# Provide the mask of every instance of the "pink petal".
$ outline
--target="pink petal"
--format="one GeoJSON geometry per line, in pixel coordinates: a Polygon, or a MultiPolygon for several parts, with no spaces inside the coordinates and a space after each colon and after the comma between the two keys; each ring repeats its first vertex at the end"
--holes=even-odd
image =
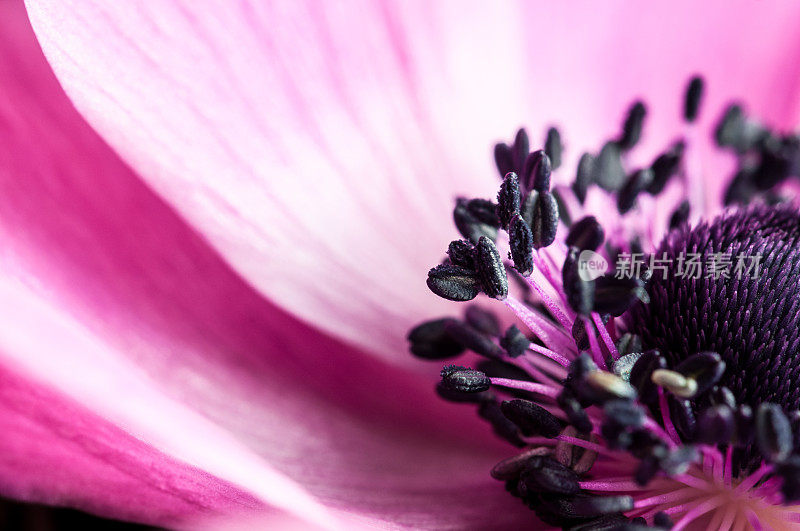
{"type": "MultiPolygon", "coordinates": [[[[328,514],[304,493],[304,489],[329,506],[363,520],[427,526],[508,525],[531,519],[529,513],[486,475],[491,464],[508,452],[468,410],[441,403],[431,390],[433,380],[397,370],[299,323],[262,298],[127,169],[75,114],[36,54],[29,34],[15,30],[0,33],[0,112],[3,136],[0,145],[0,315],[0,363],[49,386],[151,446],[234,485],[273,507],[319,522],[328,514]]],[[[93,497],[79,496],[83,483],[63,484],[55,494],[46,489],[48,476],[42,476],[32,498],[63,501],[113,514],[128,515],[129,507],[93,504],[93,497]]],[[[19,12],[10,4],[1,4],[4,21],[19,22],[19,12]]]]}
{"type": "MultiPolygon", "coordinates": [[[[800,87],[795,81],[800,61],[800,44],[796,37],[800,29],[800,3],[782,0],[761,6],[748,1],[670,2],[656,5],[646,2],[610,2],[599,7],[589,0],[578,4],[553,2],[527,3],[524,17],[528,22],[526,41],[530,56],[528,60],[545,79],[531,84],[530,98],[537,103],[529,123],[547,123],[556,119],[563,129],[573,163],[566,178],[571,180],[576,159],[583,150],[596,150],[602,140],[616,134],[623,115],[634,98],[643,98],[649,109],[643,141],[630,161],[633,166],[647,164],[673,140],[688,133],[681,121],[682,92],[691,74],[701,74],[707,82],[697,133],[692,140],[695,172],[691,178],[704,181],[712,206],[721,203],[722,191],[735,170],[731,156],[716,149],[710,135],[725,106],[732,101],[742,101],[752,115],[780,129],[795,128],[800,122],[797,109],[800,102],[800,87]]],[[[674,205],[668,204],[669,211],[653,213],[668,218],[674,205]]]]}
{"type": "Polygon", "coordinates": [[[401,336],[414,321],[441,311],[440,302],[426,291],[423,276],[455,234],[448,217],[453,194],[471,192],[493,193],[495,179],[490,159],[490,144],[525,122],[537,136],[552,120],[562,124],[572,160],[617,130],[622,112],[635,95],[647,97],[653,112],[642,161],[675,133],[681,91],[686,78],[695,71],[707,74],[711,95],[704,119],[715,118],[720,102],[734,96],[745,98],[756,112],[778,121],[796,93],[791,73],[797,63],[798,3],[790,1],[770,3],[769,7],[747,1],[643,3],[584,3],[388,2],[247,2],[218,4],[98,2],[89,0],[28,0],[29,11],[38,35],[64,86],[82,112],[129,162],[200,231],[257,289],[304,320],[398,361],[407,360],[401,336]]]}
{"type": "MultiPolygon", "coordinates": [[[[271,503],[277,508],[305,514],[308,520],[322,522],[324,509],[295,484],[241,446],[225,432],[155,388],[136,365],[86,330],[83,326],[26,287],[30,283],[42,284],[32,271],[19,269],[29,253],[39,244],[58,254],[58,245],[72,246],[77,260],[86,260],[87,236],[99,212],[85,201],[86,195],[69,184],[99,184],[92,171],[111,171],[131,183],[134,179],[71,109],[43,60],[26,20],[22,4],[0,3],[0,76],[4,81],[0,90],[0,180],[3,191],[1,235],[4,241],[0,285],[4,301],[0,331],[0,361],[3,434],[2,441],[3,493],[31,500],[77,506],[111,516],[164,524],[271,503]],[[222,474],[251,490],[259,499],[225,483],[208,472],[223,469],[222,474]],[[61,231],[50,243],[46,229],[61,231]],[[236,455],[236,460],[225,460],[225,455],[236,455]]],[[[118,210],[118,222],[124,221],[124,210],[118,210]]],[[[109,224],[94,227],[103,234],[109,224]]],[[[129,254],[115,257],[119,260],[133,259],[129,254]]],[[[107,260],[99,249],[96,260],[107,260]]]]}
{"type": "Polygon", "coordinates": [[[215,515],[238,513],[261,506],[256,499],[206,473],[161,453],[101,418],[59,395],[3,367],[0,371],[0,427],[5,435],[0,440],[0,492],[4,496],[58,505],[78,506],[97,514],[151,524],[176,526],[215,515]]]}
{"type": "Polygon", "coordinates": [[[279,473],[225,431],[182,404],[168,397],[142,369],[90,331],[14,278],[7,266],[0,277],[0,296],[9,309],[2,313],[4,326],[0,329],[0,348],[2,363],[53,387],[92,410],[93,414],[29,383],[17,381],[11,373],[3,380],[3,392],[8,394],[8,411],[4,416],[21,429],[5,432],[13,463],[26,473],[21,476],[6,476],[8,493],[41,501],[74,504],[114,516],[146,519],[143,508],[113,485],[114,477],[95,466],[77,477],[69,473],[88,459],[82,453],[94,453],[107,467],[113,467],[137,480],[127,487],[140,486],[142,500],[156,497],[148,492],[162,483],[176,499],[155,500],[163,513],[151,515],[155,522],[162,524],[195,515],[179,503],[181,497],[201,512],[257,507],[257,500],[237,489],[222,486],[209,472],[246,490],[263,502],[319,523],[325,522],[325,511],[305,491],[279,473]],[[167,454],[161,455],[106,422],[97,422],[98,415],[167,454]],[[171,463],[171,455],[207,472],[186,470],[188,466],[171,463]],[[37,431],[51,431],[50,440],[36,439],[37,431]],[[53,456],[46,455],[41,446],[54,442],[53,456]],[[43,466],[38,457],[47,458],[55,473],[43,466]]]}

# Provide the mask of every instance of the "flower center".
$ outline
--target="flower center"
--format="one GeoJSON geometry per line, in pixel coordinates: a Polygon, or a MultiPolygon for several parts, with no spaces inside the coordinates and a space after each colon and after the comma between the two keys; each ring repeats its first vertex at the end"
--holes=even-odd
{"type": "Polygon", "coordinates": [[[491,473],[547,523],[567,529],[670,529],[794,528],[800,520],[800,443],[800,388],[796,387],[800,365],[793,355],[800,343],[800,211],[787,204],[768,204],[777,184],[800,172],[800,139],[768,130],[746,117],[736,104],[728,108],[715,133],[718,144],[736,151],[741,167],[726,192],[725,203],[755,203],[689,228],[690,209],[704,206],[704,191],[692,181],[692,137],[703,83],[697,77],[689,83],[685,101],[686,138],[673,144],[646,168],[629,171],[626,157],[641,135],[646,106],[638,101],[630,108],[620,135],[604,143],[596,155],[585,153],[578,164],[576,178],[569,187],[550,182],[561,161],[560,134],[551,128],[543,149],[531,153],[527,134],[521,129],[512,144],[495,145],[495,162],[503,179],[496,200],[458,198],[452,217],[463,239],[449,243],[446,259],[428,272],[427,286],[439,297],[466,302],[483,294],[511,311],[518,321],[504,331],[493,311],[469,305],[462,318],[450,317],[421,323],[408,334],[412,354],[424,359],[445,360],[469,351],[487,359],[470,366],[446,365],[436,391],[446,400],[474,405],[496,434],[522,450],[495,465],[491,473]],[[653,227],[648,223],[652,202],[666,187],[683,187],[685,199],[668,220],[672,230],[649,258],[641,250],[652,247],[653,227]],[[595,198],[616,206],[588,216],[590,186],[595,198]],[[607,261],[617,262],[617,273],[607,272],[607,261]]]}
{"type": "Polygon", "coordinates": [[[668,272],[655,271],[648,288],[652,303],[638,305],[631,311],[630,328],[640,335],[645,346],[660,350],[672,367],[696,352],[711,351],[719,353],[727,368],[719,384],[728,387],[740,402],[755,407],[764,402],[778,403],[787,412],[800,408],[800,359],[796,355],[800,339],[800,212],[788,205],[773,206],[762,205],[736,211],[690,229],[686,226],[671,233],[662,243],[654,255],[659,258],[666,257],[674,267],[668,272]],[[692,258],[705,267],[692,272],[687,264],[692,258]],[[711,272],[707,266],[717,264],[711,272]]]}

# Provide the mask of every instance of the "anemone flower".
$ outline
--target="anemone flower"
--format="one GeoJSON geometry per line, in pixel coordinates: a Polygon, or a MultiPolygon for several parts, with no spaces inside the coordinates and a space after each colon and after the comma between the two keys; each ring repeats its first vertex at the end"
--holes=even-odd
{"type": "Polygon", "coordinates": [[[795,118],[798,5],[787,3],[574,3],[354,2],[100,2],[85,0],[0,1],[0,151],[3,323],[0,327],[2,415],[0,490],[5,496],[80,508],[97,514],[168,527],[317,527],[532,528],[601,519],[643,518],[650,524],[765,526],[790,522],[792,452],[785,424],[795,404],[791,388],[793,335],[772,336],[797,322],[770,314],[776,296],[790,309],[798,297],[786,283],[794,250],[793,209],[758,205],[714,219],[724,190],[739,203],[791,189],[789,180],[765,187],[756,168],[775,149],[790,149],[795,118]],[[584,249],[600,229],[623,254],[637,231],[643,252],[677,252],[701,240],[716,250],[716,238],[770,253],[771,265],[752,298],[721,307],[736,295],[710,283],[697,296],[637,277],[608,295],[564,268],[573,228],[584,249]],[[499,237],[463,243],[462,277],[435,273],[431,285],[440,293],[478,289],[503,300],[506,269],[495,248],[510,244],[526,275],[505,302],[524,324],[497,340],[488,297],[465,323],[456,318],[412,335],[414,352],[430,357],[465,349],[494,352],[505,376],[448,366],[439,392],[452,399],[481,400],[482,415],[523,450],[518,454],[467,409],[438,399],[430,366],[408,355],[406,330],[453,308],[429,292],[423,277],[455,235],[450,220],[455,196],[461,227],[499,237]],[[497,194],[490,146],[522,124],[537,132],[556,124],[547,143],[552,176],[539,152],[536,183],[527,181],[525,140],[497,148],[499,167],[511,172],[503,197],[537,190],[537,216],[519,221],[513,208],[506,213],[523,236],[497,231],[495,202],[466,200],[497,194]],[[728,430],[731,410],[750,404],[755,415],[749,444],[697,438],[675,421],[697,411],[728,430]],[[569,191],[582,153],[586,162],[612,161],[627,187],[592,169],[584,205],[569,191]],[[650,195],[651,161],[679,139],[679,163],[661,194],[650,195]],[[688,125],[679,111],[686,79],[695,73],[706,81],[699,119],[688,125]],[[747,363],[734,340],[697,348],[714,333],[735,334],[745,326],[747,346],[769,345],[757,368],[747,363]],[[713,147],[707,135],[719,110],[735,97],[745,104],[729,112],[723,143],[741,150],[739,158],[713,147]],[[619,360],[647,347],[656,370],[612,373],[619,360]],[[631,98],[644,100],[624,129],[629,140],[614,136],[631,98]],[[690,208],[675,211],[679,232],[662,242],[672,212],[686,194],[690,208]],[[491,470],[536,509],[536,516],[488,475],[491,470]],[[705,379],[680,365],[689,360],[723,375],[705,379]],[[711,380],[714,404],[693,399],[711,380]],[[650,441],[651,453],[631,451],[632,438],[650,441]],[[538,250],[524,263],[526,228],[538,250]],[[636,477],[642,461],[651,463],[652,477],[636,477]],[[650,310],[637,306],[630,294],[651,300],[650,310]],[[728,186],[738,160],[745,175],[728,186]],[[575,218],[570,230],[562,216],[569,205],[575,218]],[[781,237],[764,242],[776,222],[781,237]],[[766,232],[761,240],[741,229],[766,232]],[[517,397],[499,402],[504,389],[517,397]]]}

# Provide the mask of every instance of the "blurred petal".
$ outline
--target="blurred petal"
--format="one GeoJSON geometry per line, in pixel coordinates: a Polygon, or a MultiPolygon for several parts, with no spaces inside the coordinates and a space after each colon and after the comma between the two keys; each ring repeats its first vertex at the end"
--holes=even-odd
{"type": "MultiPolygon", "coordinates": [[[[604,139],[617,135],[627,108],[636,97],[645,100],[648,110],[642,142],[629,159],[631,167],[648,164],[675,139],[688,133],[692,150],[692,179],[704,182],[711,207],[719,207],[723,190],[733,173],[734,162],[730,154],[716,149],[710,135],[725,106],[732,101],[742,101],[753,116],[781,129],[793,128],[800,124],[795,111],[800,100],[798,69],[800,62],[800,4],[787,0],[756,4],[746,0],[678,1],[663,3],[617,1],[598,4],[590,1],[579,3],[548,2],[526,3],[524,16],[530,30],[525,34],[528,62],[541,75],[530,87],[530,99],[536,103],[528,119],[530,124],[560,123],[569,152],[564,179],[573,179],[577,160],[583,150],[596,151],[604,139]],[[683,92],[690,76],[700,74],[706,79],[706,90],[696,131],[687,131],[681,119],[683,92]]],[[[661,201],[654,206],[670,210],[650,214],[668,218],[675,203],[661,201]]]]}
{"type": "MultiPolygon", "coordinates": [[[[439,260],[453,232],[448,214],[453,193],[494,192],[489,146],[496,138],[510,136],[517,124],[528,123],[535,137],[554,119],[563,126],[570,161],[617,130],[625,106],[637,94],[647,98],[653,111],[643,161],[674,133],[683,83],[695,71],[709,76],[709,108],[732,96],[743,97],[759,113],[777,121],[796,94],[794,77],[797,62],[800,5],[791,1],[756,4],[746,1],[644,3],[472,2],[237,2],[100,2],[89,0],[28,0],[29,12],[39,37],[63,84],[82,112],[129,162],[221,251],[229,262],[263,293],[308,322],[399,361],[406,359],[401,336],[415,320],[437,312],[440,304],[424,287],[424,271],[439,260]]],[[[707,109],[703,117],[709,121],[719,109],[707,109]]]]}
{"type": "MultiPolygon", "coordinates": [[[[0,311],[0,364],[17,367],[150,445],[249,492],[259,500],[318,522],[327,514],[286,476],[325,504],[363,521],[446,527],[512,525],[530,519],[530,513],[487,476],[487,469],[507,451],[467,409],[441,403],[432,391],[433,381],[392,367],[300,323],[271,304],[230,269],[220,257],[122,163],[73,110],[38,54],[31,35],[13,30],[0,33],[0,176],[0,311]]],[[[0,24],[19,25],[19,10],[4,2],[0,24]]],[[[60,492],[58,498],[80,506],[88,499],[60,492]]],[[[43,478],[40,499],[55,499],[43,478]]]]}
{"type": "Polygon", "coordinates": [[[0,492],[4,496],[56,505],[76,506],[97,514],[155,525],[178,527],[213,515],[242,513],[260,507],[258,500],[206,473],[160,452],[98,416],[40,384],[2,367],[0,373],[0,428],[4,434],[0,441],[0,492]]]}

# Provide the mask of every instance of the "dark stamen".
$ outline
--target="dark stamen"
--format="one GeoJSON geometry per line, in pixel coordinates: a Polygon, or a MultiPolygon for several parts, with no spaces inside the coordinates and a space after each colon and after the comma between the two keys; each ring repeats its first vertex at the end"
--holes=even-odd
{"type": "Polygon", "coordinates": [[[531,344],[530,340],[519,330],[516,325],[511,325],[503,336],[500,341],[501,346],[505,349],[510,357],[516,358],[524,354],[531,344]]]}
{"type": "Polygon", "coordinates": [[[504,178],[499,190],[497,198],[498,202],[497,207],[497,212],[501,227],[507,230],[511,219],[519,213],[520,209],[520,189],[517,174],[513,172],[509,172],[504,178]]]}
{"type": "Polygon", "coordinates": [[[637,100],[629,109],[623,127],[623,131],[621,136],[617,142],[621,150],[626,151],[634,147],[639,141],[641,137],[644,121],[646,114],[646,108],[643,102],[637,100]]]}
{"type": "Polygon", "coordinates": [[[704,83],[702,78],[698,76],[694,76],[690,81],[686,90],[684,105],[684,118],[687,122],[691,123],[696,120],[703,95],[704,83]]]}
{"type": "Polygon", "coordinates": [[[690,441],[694,440],[697,424],[696,415],[691,401],[670,395],[667,400],[670,416],[676,429],[683,439],[690,441]]]}
{"type": "Polygon", "coordinates": [[[534,209],[535,209],[538,197],[538,192],[532,189],[526,196],[522,203],[520,210],[520,214],[525,222],[529,227],[533,225],[534,209]]]}
{"type": "Polygon", "coordinates": [[[625,333],[618,341],[616,346],[620,356],[625,356],[626,354],[639,353],[643,353],[641,339],[637,334],[625,333]]]}
{"type": "Polygon", "coordinates": [[[737,104],[732,104],[725,111],[715,131],[715,138],[719,146],[726,147],[730,147],[739,153],[745,153],[755,147],[768,136],[769,132],[759,124],[747,118],[741,106],[737,104]]]}
{"type": "Polygon", "coordinates": [[[614,400],[607,402],[604,406],[604,411],[607,422],[611,423],[622,428],[638,428],[642,426],[644,422],[645,414],[644,410],[639,406],[633,402],[626,400],[614,400]]]}
{"type": "Polygon", "coordinates": [[[577,497],[570,500],[563,498],[559,500],[559,504],[564,512],[576,518],[583,518],[629,511],[633,509],[633,499],[629,496],[592,496],[590,497],[577,497]]]}
{"type": "Polygon", "coordinates": [[[669,225],[670,230],[677,228],[684,224],[688,221],[690,213],[690,204],[688,200],[684,200],[675,210],[672,214],[670,218],[669,225]]]}
{"type": "Polygon", "coordinates": [[[653,180],[653,171],[648,168],[638,170],[631,175],[620,190],[617,197],[617,206],[618,210],[621,214],[625,214],[635,205],[638,194],[646,190],[651,184],[653,180]]]}
{"type": "Polygon", "coordinates": [[[786,461],[779,464],[776,468],[776,472],[782,480],[781,491],[786,503],[796,503],[800,498],[800,456],[792,456],[786,461]]]}
{"type": "Polygon", "coordinates": [[[640,300],[647,302],[648,298],[647,293],[644,288],[644,281],[638,278],[617,278],[613,275],[607,274],[595,279],[594,311],[603,314],[608,313],[615,316],[620,316],[640,300]]]}
{"type": "Polygon", "coordinates": [[[461,366],[449,365],[443,368],[441,372],[442,384],[445,388],[450,390],[468,393],[475,393],[485,391],[489,389],[491,385],[490,379],[482,372],[461,366]]]}
{"type": "Polygon", "coordinates": [[[454,301],[466,301],[474,299],[479,293],[480,281],[476,272],[458,266],[446,264],[442,264],[431,269],[428,273],[427,285],[432,292],[443,298],[454,301]]]}
{"type": "Polygon", "coordinates": [[[551,160],[544,150],[539,150],[530,154],[526,163],[526,171],[527,175],[526,182],[527,189],[535,190],[539,192],[548,191],[550,188],[550,182],[552,170],[552,165],[551,160]]]}
{"type": "Polygon", "coordinates": [[[537,194],[533,210],[533,217],[531,227],[533,238],[533,246],[537,249],[549,246],[555,240],[559,218],[557,201],[551,192],[544,191],[537,194]]]}
{"type": "Polygon", "coordinates": [[[505,299],[508,293],[508,286],[506,273],[498,251],[491,239],[485,237],[481,237],[478,242],[475,249],[475,259],[478,275],[480,279],[480,284],[484,292],[490,297],[498,299],[505,299]]]}
{"type": "Polygon", "coordinates": [[[474,251],[474,244],[468,240],[456,240],[449,243],[447,254],[452,264],[458,266],[471,270],[475,270],[474,251]]]}
{"type": "Polygon", "coordinates": [[[782,461],[788,457],[793,448],[793,438],[790,424],[780,407],[775,404],[763,403],[759,408],[756,417],[756,438],[758,446],[763,455],[773,461],[782,461]]]}
{"type": "Polygon", "coordinates": [[[731,390],[724,386],[715,386],[709,395],[709,399],[712,405],[725,405],[732,409],[736,409],[736,399],[731,390]]]}
{"type": "Polygon", "coordinates": [[[497,463],[490,473],[492,477],[499,480],[506,480],[517,479],[533,458],[546,456],[552,453],[551,449],[544,447],[535,447],[497,463]]]}
{"type": "Polygon", "coordinates": [[[612,372],[624,380],[630,382],[630,374],[634,365],[643,354],[642,352],[634,352],[626,355],[622,355],[612,363],[612,372]]]}
{"type": "Polygon", "coordinates": [[[638,390],[639,398],[643,403],[650,404],[654,403],[658,398],[657,389],[652,383],[652,375],[654,371],[666,368],[666,361],[657,350],[651,350],[642,354],[636,362],[631,370],[629,382],[638,390]]]}
{"type": "Polygon", "coordinates": [[[594,305],[594,283],[582,280],[579,274],[578,253],[578,248],[571,248],[567,255],[562,270],[562,281],[564,290],[567,297],[567,301],[573,310],[582,315],[587,315],[591,312],[594,305]]]}
{"type": "Polygon", "coordinates": [[[684,142],[676,142],[668,150],[657,157],[651,165],[651,169],[653,172],[653,179],[646,191],[652,195],[659,195],[668,183],[671,178],[679,172],[685,147],[684,142]]]}
{"type": "Polygon", "coordinates": [[[520,128],[516,135],[512,149],[512,155],[516,172],[519,172],[523,167],[530,151],[529,144],[529,139],[527,133],[524,128],[520,128]]]}
{"type": "Polygon", "coordinates": [[[580,203],[584,203],[589,186],[594,182],[595,170],[595,159],[590,153],[584,153],[580,158],[577,169],[576,178],[572,185],[572,189],[580,203]]]}
{"type": "Polygon", "coordinates": [[[721,378],[725,371],[726,365],[717,352],[703,352],[686,358],[675,367],[675,371],[696,382],[696,386],[693,396],[695,397],[700,396],[713,387],[721,378]]]}
{"type": "Polygon", "coordinates": [[[520,215],[516,215],[511,221],[509,228],[509,239],[511,256],[517,271],[524,276],[529,276],[533,271],[533,259],[532,255],[533,247],[533,235],[531,229],[520,215]]]}
{"type": "Polygon", "coordinates": [[[476,404],[480,405],[486,402],[490,402],[496,399],[491,390],[476,393],[472,392],[464,392],[455,390],[446,386],[441,381],[437,383],[435,390],[438,396],[443,399],[450,402],[476,404]]]}
{"type": "Polygon", "coordinates": [[[654,525],[662,527],[668,529],[672,528],[673,522],[671,518],[664,512],[659,512],[654,515],[653,521],[654,525]]]}
{"type": "Polygon", "coordinates": [[[543,436],[549,438],[557,437],[561,430],[561,425],[558,419],[541,406],[529,400],[516,399],[509,401],[505,401],[501,403],[501,410],[506,417],[517,425],[522,433],[527,436],[543,436]]]}
{"type": "Polygon", "coordinates": [[[735,411],[737,443],[741,446],[747,446],[753,443],[755,438],[755,418],[751,407],[746,404],[741,404],[735,411]]]}
{"type": "Polygon", "coordinates": [[[726,444],[730,443],[733,437],[735,428],[735,419],[734,414],[731,408],[725,405],[719,405],[705,409],[698,418],[696,434],[698,442],[709,444],[726,444]]]}
{"type": "Polygon", "coordinates": [[[593,165],[594,172],[593,173],[592,182],[596,182],[600,187],[610,192],[618,191],[625,182],[625,172],[622,165],[621,158],[621,152],[619,146],[613,142],[607,142],[602,148],[593,165]]]}
{"type": "Polygon", "coordinates": [[[466,323],[452,319],[445,324],[446,333],[454,340],[460,344],[465,348],[485,357],[492,359],[502,359],[504,355],[502,350],[490,337],[466,323]]]}
{"type": "Polygon", "coordinates": [[[560,133],[557,128],[552,127],[548,129],[546,137],[544,150],[552,163],[552,169],[555,170],[561,167],[563,146],[562,143],[560,133]]]}
{"type": "Polygon", "coordinates": [[[557,204],[559,216],[564,225],[568,228],[572,225],[572,217],[570,213],[570,209],[568,206],[564,196],[565,190],[562,188],[554,188],[552,192],[557,204]]]}
{"type": "Polygon", "coordinates": [[[521,490],[528,492],[548,493],[564,495],[575,495],[581,491],[577,474],[568,467],[549,457],[537,457],[531,459],[520,477],[521,490]]]}
{"type": "Polygon", "coordinates": [[[498,216],[497,205],[490,200],[476,198],[468,200],[466,204],[467,209],[472,216],[479,222],[496,229],[501,227],[500,220],[498,216]]]}
{"type": "Polygon", "coordinates": [[[565,414],[572,425],[581,433],[591,433],[593,425],[587,413],[578,400],[569,390],[565,389],[557,396],[557,402],[559,406],[565,414]]]}
{"type": "Polygon", "coordinates": [[[446,330],[446,325],[455,319],[448,318],[444,318],[422,323],[411,330],[408,335],[407,338],[411,344],[410,350],[416,356],[421,358],[434,360],[455,357],[463,352],[464,348],[459,342],[452,338],[446,330]]]}
{"type": "Polygon", "coordinates": [[[456,226],[460,233],[466,238],[476,243],[481,236],[485,236],[493,240],[497,237],[497,229],[499,226],[499,219],[494,222],[488,223],[476,217],[475,212],[488,219],[488,212],[478,207],[484,206],[482,203],[472,203],[460,198],[456,203],[453,213],[453,218],[456,226]]]}
{"type": "Polygon", "coordinates": [[[567,246],[577,248],[580,250],[590,250],[594,251],[602,245],[605,237],[604,229],[594,216],[587,216],[573,224],[566,239],[567,246]]]}
{"type": "Polygon", "coordinates": [[[494,155],[495,163],[501,177],[505,176],[506,174],[515,170],[511,147],[504,143],[497,143],[494,148],[494,155]]]}

